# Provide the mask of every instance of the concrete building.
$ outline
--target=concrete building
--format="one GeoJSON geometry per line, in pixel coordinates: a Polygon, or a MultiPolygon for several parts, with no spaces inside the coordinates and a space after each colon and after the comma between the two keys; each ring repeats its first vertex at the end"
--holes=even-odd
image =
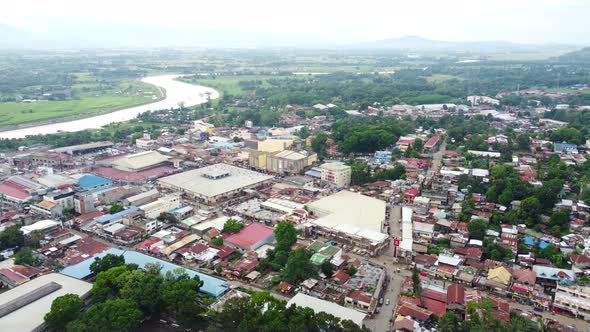
{"type": "Polygon", "coordinates": [[[54,232],[58,230],[62,227],[61,223],[57,221],[46,219],[48,220],[42,220],[30,225],[23,226],[20,230],[26,236],[30,235],[33,231],[39,231],[44,234],[48,234],[54,232]]]}
{"type": "Polygon", "coordinates": [[[49,150],[50,152],[63,153],[71,155],[80,155],[84,154],[101,152],[106,150],[110,148],[114,145],[112,141],[99,141],[101,142],[96,142],[78,145],[70,146],[49,150]]]}
{"type": "Polygon", "coordinates": [[[590,320],[590,287],[566,287],[561,285],[557,285],[553,307],[569,312],[575,316],[586,320],[590,320]]]}
{"type": "Polygon", "coordinates": [[[45,330],[44,316],[50,311],[52,302],[58,297],[68,294],[75,294],[84,299],[89,295],[93,284],[57,273],[52,273],[40,276],[22,285],[0,294],[0,327],[2,331],[32,331],[36,332],[45,330]]]}
{"type": "Polygon", "coordinates": [[[181,204],[180,195],[181,194],[176,193],[170,194],[160,198],[153,202],[143,205],[138,208],[143,211],[144,211],[145,217],[150,219],[154,219],[158,217],[161,213],[170,211],[179,208],[181,204]]]}
{"type": "Polygon", "coordinates": [[[321,173],[320,177],[322,181],[329,183],[339,188],[346,187],[350,186],[351,176],[351,166],[336,162],[322,164],[319,168],[321,173]]]}
{"type": "Polygon", "coordinates": [[[153,151],[148,151],[126,156],[116,160],[112,163],[112,167],[119,170],[123,171],[132,172],[137,172],[145,170],[159,166],[164,164],[168,162],[168,157],[164,156],[157,152],[153,151]]]}
{"type": "Polygon", "coordinates": [[[138,206],[146,204],[155,200],[159,197],[159,193],[157,189],[153,189],[125,198],[123,202],[125,206],[138,206]]]}
{"type": "Polygon", "coordinates": [[[241,230],[240,232],[224,237],[224,244],[234,248],[246,251],[255,250],[264,245],[272,243],[274,240],[274,233],[273,229],[257,223],[252,223],[241,230]]]}
{"type": "Polygon", "coordinates": [[[302,293],[298,293],[287,302],[287,308],[294,304],[296,306],[309,308],[315,311],[316,313],[323,312],[333,315],[343,320],[350,320],[362,328],[365,317],[366,318],[365,314],[355,310],[341,306],[336,303],[316,298],[302,293]]]}
{"type": "Polygon", "coordinates": [[[315,234],[328,237],[336,241],[368,250],[372,255],[376,255],[380,251],[388,245],[388,235],[383,233],[382,231],[386,213],[386,205],[385,201],[344,190],[306,205],[311,214],[318,217],[306,225],[306,233],[313,235],[315,234]]]}
{"type": "Polygon", "coordinates": [[[262,186],[271,182],[274,177],[226,164],[217,164],[173,175],[159,179],[159,183],[164,187],[181,191],[196,199],[198,203],[205,204],[211,206],[216,206],[220,203],[239,196],[243,194],[245,189],[252,189],[262,186]]]}

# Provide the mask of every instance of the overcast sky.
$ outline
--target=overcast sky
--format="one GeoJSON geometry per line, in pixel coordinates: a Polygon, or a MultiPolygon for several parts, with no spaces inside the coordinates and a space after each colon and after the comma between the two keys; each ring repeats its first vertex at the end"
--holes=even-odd
{"type": "Polygon", "coordinates": [[[590,44],[590,0],[364,0],[360,1],[336,0],[147,0],[103,0],[97,1],[75,0],[20,0],[16,1],[3,1],[0,13],[0,23],[21,28],[44,26],[50,30],[52,21],[67,21],[71,19],[89,19],[105,24],[122,23],[160,28],[190,27],[229,32],[266,33],[290,35],[312,36],[318,40],[329,40],[339,43],[370,41],[409,35],[416,35],[433,39],[455,41],[475,41],[506,40],[515,42],[534,43],[556,42],[563,43],[590,44]]]}

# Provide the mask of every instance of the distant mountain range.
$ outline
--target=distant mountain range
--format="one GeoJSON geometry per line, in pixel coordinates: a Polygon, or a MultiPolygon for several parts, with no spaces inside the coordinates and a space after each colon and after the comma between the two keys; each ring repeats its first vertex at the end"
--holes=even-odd
{"type": "Polygon", "coordinates": [[[170,27],[165,28],[148,25],[133,24],[122,22],[107,22],[95,20],[69,18],[57,21],[49,19],[38,19],[31,27],[15,27],[0,23],[0,49],[92,48],[124,47],[128,48],[151,47],[199,47],[242,48],[282,48],[375,49],[409,51],[439,51],[470,52],[477,53],[542,51],[550,48],[566,52],[580,49],[580,45],[545,44],[543,45],[521,44],[504,41],[488,41],[460,42],[433,40],[415,36],[411,36],[359,43],[339,43],[327,37],[307,33],[249,32],[226,30],[221,28],[209,29],[170,27]]]}
{"type": "Polygon", "coordinates": [[[586,47],[579,50],[567,53],[562,55],[558,57],[558,60],[562,62],[573,62],[590,63],[590,47],[586,47]]]}
{"type": "Polygon", "coordinates": [[[483,52],[487,53],[491,52],[530,51],[540,51],[549,47],[556,48],[561,48],[569,50],[579,49],[581,45],[555,44],[523,44],[506,41],[479,41],[467,42],[445,41],[428,39],[417,36],[406,36],[398,38],[393,38],[376,41],[357,44],[352,47],[359,48],[388,49],[393,49],[411,51],[439,51],[443,50],[447,51],[470,52],[483,52]]]}

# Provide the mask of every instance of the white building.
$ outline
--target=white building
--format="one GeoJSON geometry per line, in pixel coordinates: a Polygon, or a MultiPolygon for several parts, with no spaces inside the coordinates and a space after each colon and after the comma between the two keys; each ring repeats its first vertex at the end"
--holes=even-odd
{"type": "Polygon", "coordinates": [[[20,228],[21,232],[26,236],[30,234],[34,231],[40,231],[45,234],[53,232],[61,228],[61,223],[57,221],[46,219],[47,220],[42,220],[30,225],[24,226],[20,228]]]}
{"type": "Polygon", "coordinates": [[[319,167],[321,171],[321,180],[334,185],[337,187],[347,187],[350,185],[351,177],[351,167],[337,162],[323,164],[319,167]]]}
{"type": "Polygon", "coordinates": [[[138,208],[145,212],[144,213],[147,218],[154,219],[158,217],[161,213],[170,211],[179,208],[181,204],[180,195],[179,193],[175,193],[164,196],[153,202],[143,205],[138,208]]]}
{"type": "Polygon", "coordinates": [[[349,320],[361,327],[363,326],[363,322],[366,316],[365,314],[355,310],[341,306],[339,304],[316,298],[302,293],[299,293],[288,301],[287,308],[294,304],[296,306],[309,308],[318,313],[323,312],[333,315],[343,320],[349,320]]]}
{"type": "Polygon", "coordinates": [[[590,287],[566,287],[558,284],[553,305],[558,308],[568,311],[578,317],[588,320],[590,319],[590,287]]]}

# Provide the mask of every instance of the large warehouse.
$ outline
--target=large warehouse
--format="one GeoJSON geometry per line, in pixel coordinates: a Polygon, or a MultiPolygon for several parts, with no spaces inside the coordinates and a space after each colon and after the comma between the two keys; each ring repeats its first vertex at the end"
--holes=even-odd
{"type": "Polygon", "coordinates": [[[370,253],[375,254],[387,246],[388,235],[383,233],[382,230],[386,215],[386,203],[381,200],[344,190],[318,200],[307,205],[308,210],[317,218],[306,225],[306,232],[310,234],[314,233],[322,236],[326,236],[343,243],[351,244],[357,247],[369,250],[370,253]]]}
{"type": "Polygon", "coordinates": [[[181,191],[195,198],[201,203],[209,205],[215,205],[222,201],[229,199],[238,194],[243,190],[253,188],[272,182],[273,176],[271,176],[226,164],[217,164],[161,178],[159,182],[162,186],[181,191]]]}

